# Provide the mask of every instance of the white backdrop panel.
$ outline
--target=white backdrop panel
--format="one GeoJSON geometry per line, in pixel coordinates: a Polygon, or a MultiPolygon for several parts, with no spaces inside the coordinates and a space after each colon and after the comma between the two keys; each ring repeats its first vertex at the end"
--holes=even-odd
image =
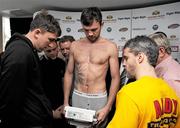
{"type": "MultiPolygon", "coordinates": [[[[103,11],[102,10],[104,26],[103,24],[101,35],[106,38],[117,44],[119,51],[119,57],[123,56],[122,55],[122,48],[125,42],[129,39],[136,36],[137,35],[148,35],[157,31],[162,31],[166,33],[170,42],[171,46],[173,52],[172,53],[173,57],[177,59],[180,63],[180,1],[175,3],[150,7],[135,9],[125,10],[107,11],[103,11]]],[[[81,38],[85,36],[82,30],[80,19],[81,12],[69,12],[55,11],[49,10],[49,13],[53,15],[58,19],[62,29],[62,36],[65,35],[73,35],[76,40],[81,38]]]]}
{"type": "Polygon", "coordinates": [[[132,37],[134,37],[137,35],[148,35],[157,31],[161,31],[167,34],[172,50],[172,54],[175,59],[178,59],[179,63],[180,61],[180,50],[179,52],[180,44],[180,2],[175,3],[171,4],[156,6],[146,8],[134,9],[132,11],[132,37]]]}

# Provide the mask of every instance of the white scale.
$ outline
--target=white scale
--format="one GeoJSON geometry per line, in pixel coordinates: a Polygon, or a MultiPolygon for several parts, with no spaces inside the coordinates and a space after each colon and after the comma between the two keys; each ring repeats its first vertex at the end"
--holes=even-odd
{"type": "Polygon", "coordinates": [[[66,106],[64,110],[65,110],[65,116],[67,119],[71,119],[76,121],[85,122],[94,122],[98,120],[95,118],[96,111],[95,110],[91,110],[79,108],[76,107],[66,106]]]}

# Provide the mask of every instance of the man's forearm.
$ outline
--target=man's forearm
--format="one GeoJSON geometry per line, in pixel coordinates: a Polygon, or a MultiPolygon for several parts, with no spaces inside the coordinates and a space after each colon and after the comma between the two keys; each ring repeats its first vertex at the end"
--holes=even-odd
{"type": "Polygon", "coordinates": [[[64,105],[69,105],[69,98],[72,84],[72,76],[71,75],[67,75],[66,77],[65,75],[64,82],[64,105]]]}
{"type": "Polygon", "coordinates": [[[111,109],[113,104],[116,97],[116,95],[119,89],[119,78],[115,79],[112,79],[111,84],[109,91],[108,101],[107,102],[106,106],[110,109],[111,109]]]}

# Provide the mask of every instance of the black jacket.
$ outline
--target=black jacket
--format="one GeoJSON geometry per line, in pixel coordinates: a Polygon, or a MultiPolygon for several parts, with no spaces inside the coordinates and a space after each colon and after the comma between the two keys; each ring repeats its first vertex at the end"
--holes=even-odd
{"type": "Polygon", "coordinates": [[[48,100],[44,93],[42,82],[41,73],[39,65],[39,59],[37,53],[32,44],[30,40],[24,36],[16,33],[10,39],[7,43],[4,54],[3,53],[2,59],[0,83],[0,121],[1,119],[0,127],[6,128],[15,127],[22,128],[28,126],[38,126],[49,127],[51,123],[52,119],[52,109],[48,100]]]}
{"type": "Polygon", "coordinates": [[[65,71],[65,61],[59,58],[53,59],[48,59],[44,56],[42,56],[41,61],[40,59],[42,73],[43,79],[43,87],[47,96],[51,103],[52,107],[54,110],[58,107],[63,104],[64,99],[63,88],[63,79],[65,71]]]}

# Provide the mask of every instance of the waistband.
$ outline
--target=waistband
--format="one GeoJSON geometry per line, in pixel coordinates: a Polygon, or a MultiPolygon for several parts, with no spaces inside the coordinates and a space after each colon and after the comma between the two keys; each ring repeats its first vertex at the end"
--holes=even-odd
{"type": "Polygon", "coordinates": [[[81,96],[87,96],[99,98],[102,97],[106,97],[107,95],[107,91],[98,93],[87,93],[81,92],[75,89],[74,88],[73,93],[74,93],[81,96]]]}

